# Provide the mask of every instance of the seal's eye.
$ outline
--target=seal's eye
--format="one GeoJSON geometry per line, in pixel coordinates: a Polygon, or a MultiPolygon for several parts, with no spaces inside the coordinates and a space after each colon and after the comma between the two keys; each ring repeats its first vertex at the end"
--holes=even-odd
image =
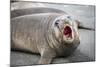
{"type": "Polygon", "coordinates": [[[56,27],[58,24],[56,21],[55,23],[56,27]]]}
{"type": "Polygon", "coordinates": [[[55,23],[55,26],[58,26],[59,23],[57,23],[61,20],[57,20],[55,23]]]}

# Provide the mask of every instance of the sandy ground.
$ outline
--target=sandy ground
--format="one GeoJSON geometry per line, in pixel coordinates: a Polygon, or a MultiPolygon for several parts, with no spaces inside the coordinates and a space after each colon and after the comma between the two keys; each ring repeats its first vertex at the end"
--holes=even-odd
{"type": "MultiPolygon", "coordinates": [[[[95,8],[94,6],[80,5],[65,5],[59,4],[61,5],[57,4],[50,4],[32,3],[33,2],[25,3],[21,2],[19,3],[11,4],[11,10],[16,9],[21,9],[25,8],[36,7],[38,5],[45,7],[49,7],[53,8],[60,9],[66,12],[72,16],[78,19],[82,22],[84,26],[91,28],[93,28],[94,30],[95,26],[95,8]]],[[[77,49],[71,56],[62,58],[60,57],[59,59],[59,57],[54,59],[52,63],[66,63],[75,62],[79,62],[94,61],[95,59],[95,31],[91,30],[80,29],[79,31],[80,33],[81,44],[80,45],[77,49]]],[[[21,52],[15,51],[11,51],[11,65],[28,65],[37,64],[38,61],[40,57],[40,55],[33,54],[21,52]]]]}

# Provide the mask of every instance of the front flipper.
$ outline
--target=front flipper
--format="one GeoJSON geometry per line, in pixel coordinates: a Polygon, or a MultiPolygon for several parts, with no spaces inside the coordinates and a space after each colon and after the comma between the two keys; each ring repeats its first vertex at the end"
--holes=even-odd
{"type": "Polygon", "coordinates": [[[46,57],[48,58],[44,57],[41,57],[38,63],[39,64],[50,64],[53,58],[51,57],[46,57]]]}
{"type": "Polygon", "coordinates": [[[38,63],[39,64],[50,64],[52,60],[56,55],[56,53],[51,49],[44,49],[43,53],[42,51],[41,53],[41,57],[38,63]]]}

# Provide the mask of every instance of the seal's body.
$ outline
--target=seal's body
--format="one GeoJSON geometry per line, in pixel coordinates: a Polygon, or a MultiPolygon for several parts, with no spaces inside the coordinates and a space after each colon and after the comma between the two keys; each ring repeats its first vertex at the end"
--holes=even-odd
{"type": "Polygon", "coordinates": [[[21,9],[16,9],[11,11],[11,18],[12,18],[24,15],[34,14],[45,13],[64,13],[65,15],[65,12],[61,10],[52,8],[41,7],[35,8],[36,7],[32,8],[29,8],[25,9],[27,8],[21,9]]]}
{"type": "Polygon", "coordinates": [[[30,51],[34,53],[40,53],[41,57],[39,61],[39,64],[47,64],[51,63],[51,61],[54,57],[59,56],[67,56],[69,55],[76,49],[80,42],[78,30],[78,26],[76,22],[69,16],[63,13],[38,13],[40,14],[35,14],[27,15],[16,17],[11,19],[11,39],[12,45],[10,46],[14,49],[25,50],[30,51]]]}

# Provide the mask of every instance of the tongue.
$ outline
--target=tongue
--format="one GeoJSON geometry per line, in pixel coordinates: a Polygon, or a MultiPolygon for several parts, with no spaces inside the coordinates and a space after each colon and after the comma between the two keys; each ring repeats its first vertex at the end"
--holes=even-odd
{"type": "Polygon", "coordinates": [[[64,29],[63,34],[68,36],[69,37],[70,36],[72,32],[70,27],[66,26],[64,29]]]}

